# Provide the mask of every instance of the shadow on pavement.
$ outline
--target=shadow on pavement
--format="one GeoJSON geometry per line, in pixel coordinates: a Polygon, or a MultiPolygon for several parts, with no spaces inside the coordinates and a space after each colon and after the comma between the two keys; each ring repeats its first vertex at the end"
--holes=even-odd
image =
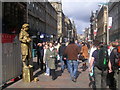
{"type": "Polygon", "coordinates": [[[57,78],[59,76],[62,76],[62,72],[63,71],[60,70],[56,71],[57,78]]]}
{"type": "Polygon", "coordinates": [[[76,80],[78,78],[81,73],[82,72],[77,71],[77,75],[76,80]]]}
{"type": "Polygon", "coordinates": [[[45,70],[41,71],[38,71],[34,76],[34,78],[37,77],[45,72],[45,70]]]}

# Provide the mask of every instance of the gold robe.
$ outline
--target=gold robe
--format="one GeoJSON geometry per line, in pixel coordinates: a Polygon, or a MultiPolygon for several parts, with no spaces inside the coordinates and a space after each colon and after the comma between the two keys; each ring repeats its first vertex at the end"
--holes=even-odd
{"type": "Polygon", "coordinates": [[[27,32],[23,30],[22,29],[19,35],[19,39],[21,42],[21,51],[22,55],[28,55],[29,58],[31,58],[31,50],[30,46],[31,48],[30,43],[31,39],[30,38],[28,32],[27,32]]]}

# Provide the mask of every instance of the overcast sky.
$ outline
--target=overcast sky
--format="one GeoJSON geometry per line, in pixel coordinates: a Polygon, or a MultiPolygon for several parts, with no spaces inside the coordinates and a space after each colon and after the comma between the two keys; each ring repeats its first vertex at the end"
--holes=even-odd
{"type": "Polygon", "coordinates": [[[98,5],[100,2],[92,2],[94,1],[88,2],[84,0],[68,0],[70,1],[66,0],[62,0],[62,6],[64,14],[71,19],[74,20],[75,24],[76,24],[77,32],[80,34],[82,34],[84,29],[87,27],[89,27],[90,21],[90,19],[91,11],[96,10],[99,8],[98,5]]]}

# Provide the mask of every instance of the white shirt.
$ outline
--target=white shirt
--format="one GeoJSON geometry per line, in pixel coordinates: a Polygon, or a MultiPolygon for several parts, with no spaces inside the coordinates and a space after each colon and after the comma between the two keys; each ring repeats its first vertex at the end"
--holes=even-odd
{"type": "Polygon", "coordinates": [[[114,47],[111,46],[108,50],[108,55],[110,56],[111,53],[114,48],[114,47]]]}
{"type": "Polygon", "coordinates": [[[50,51],[53,51],[54,48],[53,47],[48,49],[50,49],[50,51]]]}
{"type": "Polygon", "coordinates": [[[89,64],[92,57],[93,52],[98,48],[95,47],[93,45],[90,51],[89,60],[89,64]]]}
{"type": "Polygon", "coordinates": [[[45,63],[46,59],[45,61],[46,51],[48,49],[44,49],[44,53],[43,60],[45,63]]]}

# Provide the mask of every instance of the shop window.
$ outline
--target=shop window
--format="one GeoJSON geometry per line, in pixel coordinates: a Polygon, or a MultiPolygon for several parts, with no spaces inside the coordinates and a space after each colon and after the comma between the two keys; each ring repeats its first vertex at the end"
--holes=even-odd
{"type": "Polygon", "coordinates": [[[10,3],[6,2],[5,1],[4,5],[3,9],[4,7],[3,18],[3,33],[11,33],[9,34],[13,33],[11,34],[19,33],[19,31],[21,27],[21,26],[24,22],[25,20],[25,16],[26,14],[24,10],[25,10],[25,6],[24,8],[22,4],[21,6],[21,3],[9,2],[10,3]]]}

